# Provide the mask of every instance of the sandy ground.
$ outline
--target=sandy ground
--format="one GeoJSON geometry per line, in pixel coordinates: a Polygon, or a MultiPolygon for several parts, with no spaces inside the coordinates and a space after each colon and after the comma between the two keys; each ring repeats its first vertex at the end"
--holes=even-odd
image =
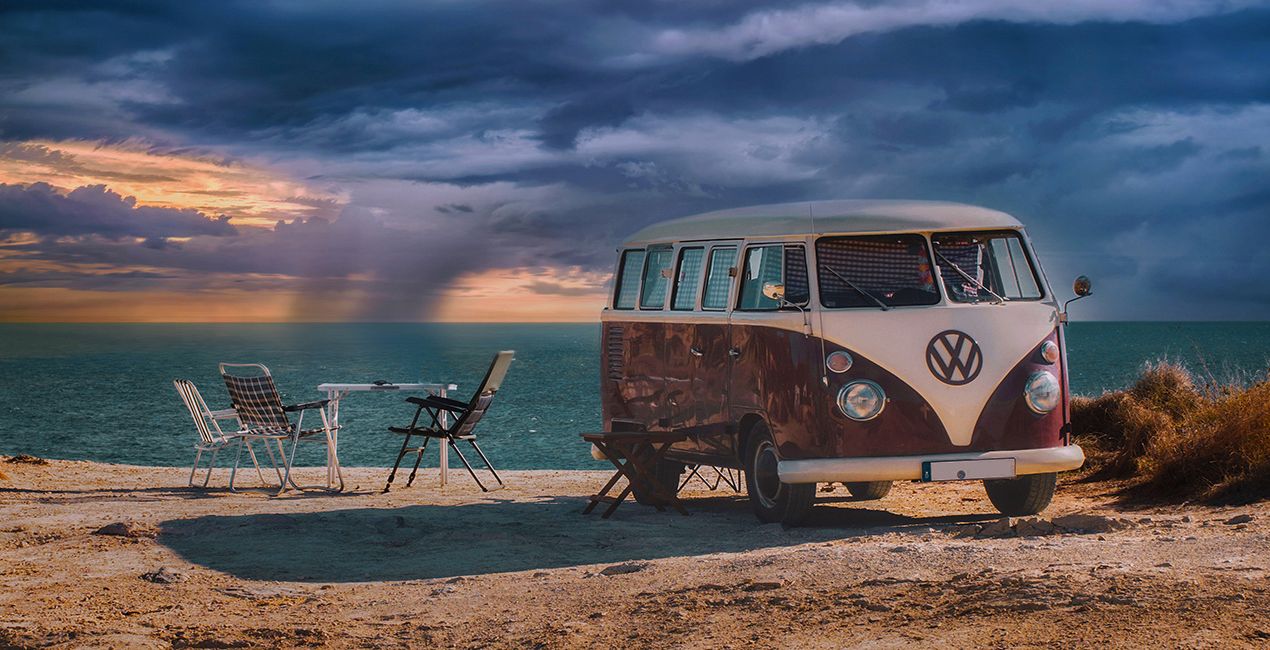
{"type": "Polygon", "coordinates": [[[690,517],[628,503],[610,521],[578,513],[608,473],[550,471],[506,472],[510,488],[484,495],[460,472],[441,490],[433,469],[411,488],[378,494],[385,469],[349,469],[351,491],[343,495],[292,494],[278,498],[258,489],[230,495],[219,471],[209,491],[185,488],[182,470],[54,461],[46,465],[0,462],[0,486],[0,647],[701,647],[1012,647],[1045,646],[1270,647],[1270,503],[1226,509],[1194,506],[1124,510],[1098,486],[1067,483],[1045,517],[1087,512],[1133,521],[1133,526],[1112,532],[990,539],[966,537],[972,526],[996,520],[979,484],[901,484],[882,502],[851,502],[841,488],[823,496],[807,528],[758,525],[742,496],[699,489],[687,493],[690,517]],[[134,537],[92,534],[114,521],[133,523],[134,537]]]}

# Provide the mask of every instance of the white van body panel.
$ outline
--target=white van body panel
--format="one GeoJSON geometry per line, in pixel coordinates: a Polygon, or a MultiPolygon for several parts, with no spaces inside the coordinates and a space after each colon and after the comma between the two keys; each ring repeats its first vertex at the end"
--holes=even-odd
{"type": "Polygon", "coordinates": [[[855,351],[904,380],[929,402],[944,425],[953,444],[963,447],[971,443],[974,427],[987,402],[1009,372],[1050,334],[1058,324],[1054,306],[1041,301],[994,304],[985,303],[893,308],[887,311],[853,309],[849,312],[826,310],[823,319],[823,336],[828,340],[855,351]],[[927,348],[933,337],[947,330],[956,330],[969,335],[982,349],[982,368],[974,380],[962,385],[950,385],[937,379],[927,366],[927,348]]]}

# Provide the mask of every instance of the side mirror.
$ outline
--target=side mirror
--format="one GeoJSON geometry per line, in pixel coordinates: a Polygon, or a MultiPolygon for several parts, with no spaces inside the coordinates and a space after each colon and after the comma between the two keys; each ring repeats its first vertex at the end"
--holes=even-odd
{"type": "Polygon", "coordinates": [[[785,289],[784,284],[768,282],[763,285],[762,292],[765,297],[779,302],[784,301],[785,295],[785,289]]]}
{"type": "Polygon", "coordinates": [[[1092,294],[1092,281],[1086,275],[1081,275],[1076,278],[1073,285],[1073,291],[1077,297],[1084,297],[1092,294]]]}

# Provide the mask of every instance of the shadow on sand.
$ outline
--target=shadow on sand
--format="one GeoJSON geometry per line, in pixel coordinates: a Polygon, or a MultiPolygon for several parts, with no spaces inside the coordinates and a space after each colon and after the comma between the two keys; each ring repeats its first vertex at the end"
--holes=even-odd
{"type": "Polygon", "coordinates": [[[576,498],[546,498],[532,502],[495,500],[463,505],[421,505],[387,509],[351,509],[309,513],[208,516],[162,522],[158,540],[188,561],[244,579],[325,582],[413,580],[555,568],[667,557],[739,552],[759,548],[787,546],[862,535],[890,533],[925,533],[930,526],[982,520],[989,516],[913,518],[878,510],[817,507],[809,527],[786,529],[777,524],[759,525],[742,498],[718,497],[688,500],[692,517],[631,504],[624,505],[611,520],[579,514],[586,501],[576,498]]]}

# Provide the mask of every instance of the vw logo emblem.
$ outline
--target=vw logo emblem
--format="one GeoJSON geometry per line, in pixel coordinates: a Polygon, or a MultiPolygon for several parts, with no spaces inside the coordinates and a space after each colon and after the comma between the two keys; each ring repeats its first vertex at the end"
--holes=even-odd
{"type": "Polygon", "coordinates": [[[929,369],[936,378],[949,385],[958,386],[966,384],[974,380],[982,370],[983,356],[980,346],[967,334],[956,330],[946,330],[936,335],[929,343],[926,350],[926,361],[929,369]]]}

